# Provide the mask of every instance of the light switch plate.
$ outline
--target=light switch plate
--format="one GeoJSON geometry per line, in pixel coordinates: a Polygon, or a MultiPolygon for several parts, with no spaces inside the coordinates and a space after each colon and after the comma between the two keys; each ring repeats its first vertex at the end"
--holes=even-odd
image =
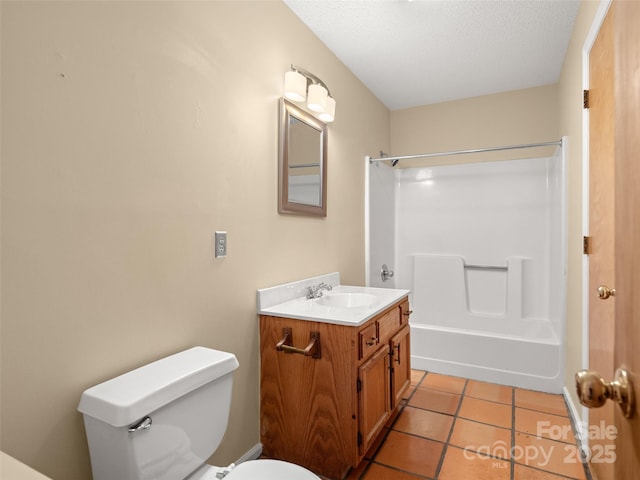
{"type": "Polygon", "coordinates": [[[215,258],[227,257],[227,231],[215,231],[215,258]]]}

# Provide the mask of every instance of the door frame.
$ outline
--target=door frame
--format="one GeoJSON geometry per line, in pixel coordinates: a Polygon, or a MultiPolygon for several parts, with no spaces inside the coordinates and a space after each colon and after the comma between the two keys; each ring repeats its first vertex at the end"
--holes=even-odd
{"type": "MultiPolygon", "coordinates": [[[[583,237],[590,235],[589,220],[589,190],[590,186],[589,165],[589,143],[590,139],[589,130],[589,108],[584,108],[582,112],[582,227],[583,237]]],[[[582,80],[583,90],[589,90],[590,84],[589,80],[590,72],[590,53],[613,0],[601,0],[593,21],[582,48],[582,80]]],[[[582,260],[582,369],[589,369],[589,367],[589,256],[583,253],[582,260]]],[[[578,435],[581,448],[589,452],[588,437],[584,429],[588,428],[589,414],[589,409],[582,406],[580,415],[571,403],[572,415],[576,421],[575,425],[578,435]]]]}

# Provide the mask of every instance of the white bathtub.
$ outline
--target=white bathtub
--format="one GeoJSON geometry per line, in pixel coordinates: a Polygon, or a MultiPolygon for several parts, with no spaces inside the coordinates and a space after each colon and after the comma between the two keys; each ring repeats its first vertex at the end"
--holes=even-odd
{"type": "Polygon", "coordinates": [[[413,368],[553,393],[561,393],[563,384],[563,355],[559,321],[554,322],[549,316],[549,310],[543,302],[530,297],[536,290],[536,282],[526,280],[532,278],[530,261],[523,258],[506,258],[502,266],[469,267],[462,257],[449,255],[415,255],[414,260],[414,291],[412,300],[411,335],[412,363],[413,368]]]}
{"type": "Polygon", "coordinates": [[[562,385],[563,355],[560,341],[548,321],[530,321],[528,330],[522,336],[491,333],[438,326],[411,324],[411,340],[412,368],[484,381],[553,393],[562,393],[562,385]]]}
{"type": "Polygon", "coordinates": [[[563,384],[566,305],[566,149],[560,148],[551,157],[497,161],[457,165],[452,162],[434,167],[393,169],[377,163],[368,168],[368,285],[411,290],[412,367],[436,372],[560,394],[563,384]],[[383,282],[379,274],[383,263],[396,272],[391,280],[383,282]]]}

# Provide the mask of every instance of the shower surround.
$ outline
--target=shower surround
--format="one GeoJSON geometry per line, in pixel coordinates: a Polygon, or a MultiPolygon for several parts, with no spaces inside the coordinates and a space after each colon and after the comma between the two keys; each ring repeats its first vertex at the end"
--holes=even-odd
{"type": "Polygon", "coordinates": [[[402,169],[379,163],[368,165],[368,285],[411,289],[411,343],[413,368],[555,393],[562,392],[564,365],[566,238],[565,227],[566,192],[563,147],[550,157],[402,169]],[[396,272],[392,279],[382,283],[379,269],[384,262],[396,272]]]}

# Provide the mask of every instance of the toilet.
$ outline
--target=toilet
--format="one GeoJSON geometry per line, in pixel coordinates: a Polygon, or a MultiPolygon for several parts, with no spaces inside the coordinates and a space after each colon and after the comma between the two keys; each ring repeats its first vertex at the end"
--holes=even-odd
{"type": "Polygon", "coordinates": [[[319,480],[318,476],[300,466],[277,460],[251,460],[227,467],[216,467],[204,463],[219,446],[226,429],[230,410],[233,371],[240,365],[233,354],[202,347],[195,347],[159,360],[90,388],[83,392],[78,408],[83,415],[94,480],[210,480],[223,478],[227,480],[319,480]]]}

